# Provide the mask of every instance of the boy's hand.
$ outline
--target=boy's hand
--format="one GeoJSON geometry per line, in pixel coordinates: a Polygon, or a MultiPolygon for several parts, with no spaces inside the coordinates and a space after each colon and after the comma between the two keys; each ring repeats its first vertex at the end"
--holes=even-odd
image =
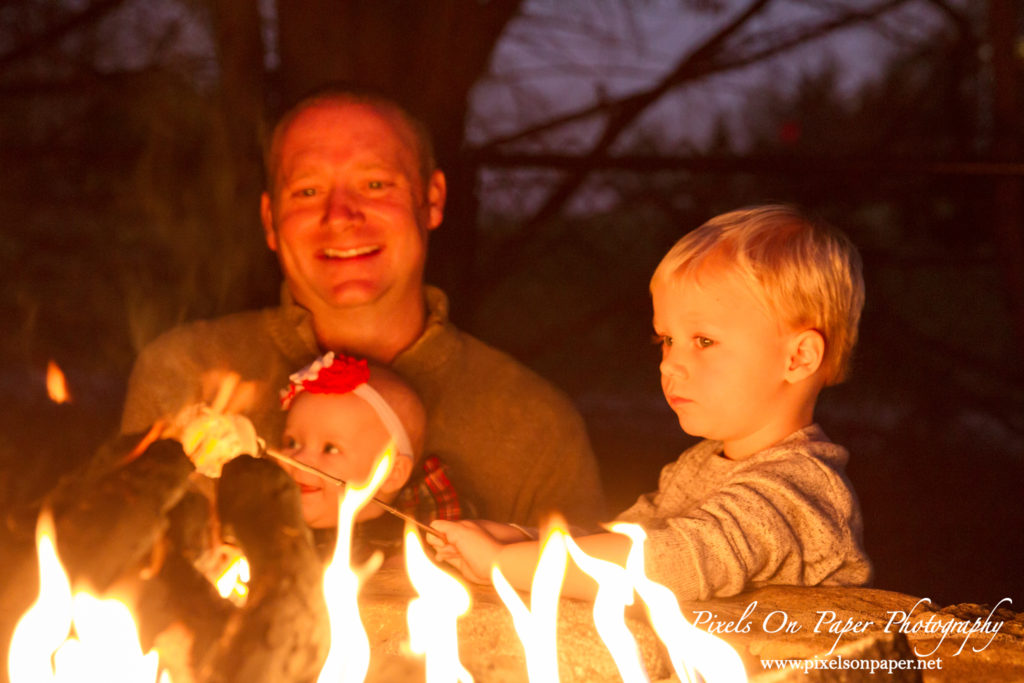
{"type": "Polygon", "coordinates": [[[504,545],[514,542],[525,540],[525,534],[515,527],[486,520],[471,520],[455,521],[435,520],[430,525],[446,536],[447,544],[432,535],[427,535],[428,542],[436,549],[436,557],[455,567],[469,581],[480,584],[490,584],[491,568],[504,545]]]}

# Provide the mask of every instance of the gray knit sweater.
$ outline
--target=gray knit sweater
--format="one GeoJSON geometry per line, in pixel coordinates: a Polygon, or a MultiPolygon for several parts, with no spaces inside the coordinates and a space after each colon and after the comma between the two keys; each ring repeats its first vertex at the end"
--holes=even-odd
{"type": "Polygon", "coordinates": [[[694,445],[661,471],[658,491],[642,496],[616,519],[640,524],[649,535],[644,554],[649,577],[669,587],[683,601],[729,596],[764,584],[815,585],[864,585],[871,579],[871,565],[861,545],[862,523],[858,502],[844,471],[848,456],[846,449],[832,443],[816,424],[796,432],[775,445],[739,462],[723,457],[720,442],[706,440],[694,445]]]}

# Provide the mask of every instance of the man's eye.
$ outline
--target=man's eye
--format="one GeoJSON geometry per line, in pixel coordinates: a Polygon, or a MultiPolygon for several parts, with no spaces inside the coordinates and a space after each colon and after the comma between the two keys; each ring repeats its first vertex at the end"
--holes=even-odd
{"type": "Polygon", "coordinates": [[[294,196],[301,197],[313,197],[317,195],[317,189],[312,187],[307,187],[305,188],[301,188],[294,192],[294,196]]]}
{"type": "Polygon", "coordinates": [[[336,455],[341,453],[340,449],[335,445],[330,443],[326,443],[323,448],[323,453],[325,454],[336,455]]]}
{"type": "Polygon", "coordinates": [[[697,347],[701,349],[705,349],[715,344],[714,340],[702,336],[694,337],[694,342],[697,347]]]}
{"type": "Polygon", "coordinates": [[[368,189],[373,190],[380,190],[384,189],[387,185],[386,181],[377,179],[379,180],[371,180],[367,182],[368,189]]]}

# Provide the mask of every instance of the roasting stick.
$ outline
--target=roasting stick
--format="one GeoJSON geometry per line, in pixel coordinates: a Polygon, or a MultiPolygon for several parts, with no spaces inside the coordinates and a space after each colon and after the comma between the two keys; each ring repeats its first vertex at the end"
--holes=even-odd
{"type": "MultiPolygon", "coordinates": [[[[315,467],[309,465],[268,447],[261,442],[262,450],[266,455],[306,472],[317,476],[324,480],[339,486],[347,486],[347,482],[331,475],[315,467]]],[[[372,501],[387,512],[439,538],[447,544],[447,539],[444,534],[389,505],[373,497],[372,501]]]]}

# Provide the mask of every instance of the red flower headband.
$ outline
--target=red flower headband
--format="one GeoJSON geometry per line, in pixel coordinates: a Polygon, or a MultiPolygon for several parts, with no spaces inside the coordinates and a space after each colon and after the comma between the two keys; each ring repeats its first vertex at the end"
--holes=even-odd
{"type": "Polygon", "coordinates": [[[289,376],[289,387],[281,393],[282,409],[288,409],[295,397],[304,391],[316,394],[340,394],[353,393],[368,403],[381,420],[394,441],[399,454],[412,458],[413,454],[409,437],[400,419],[384,398],[368,384],[370,373],[367,361],[344,356],[335,356],[333,352],[328,352],[301,370],[289,376]]]}
{"type": "Polygon", "coordinates": [[[289,377],[289,388],[281,393],[282,408],[287,409],[294,398],[303,391],[319,394],[344,394],[350,392],[360,385],[369,382],[370,372],[366,360],[342,356],[335,357],[332,351],[312,363],[289,377]]]}

